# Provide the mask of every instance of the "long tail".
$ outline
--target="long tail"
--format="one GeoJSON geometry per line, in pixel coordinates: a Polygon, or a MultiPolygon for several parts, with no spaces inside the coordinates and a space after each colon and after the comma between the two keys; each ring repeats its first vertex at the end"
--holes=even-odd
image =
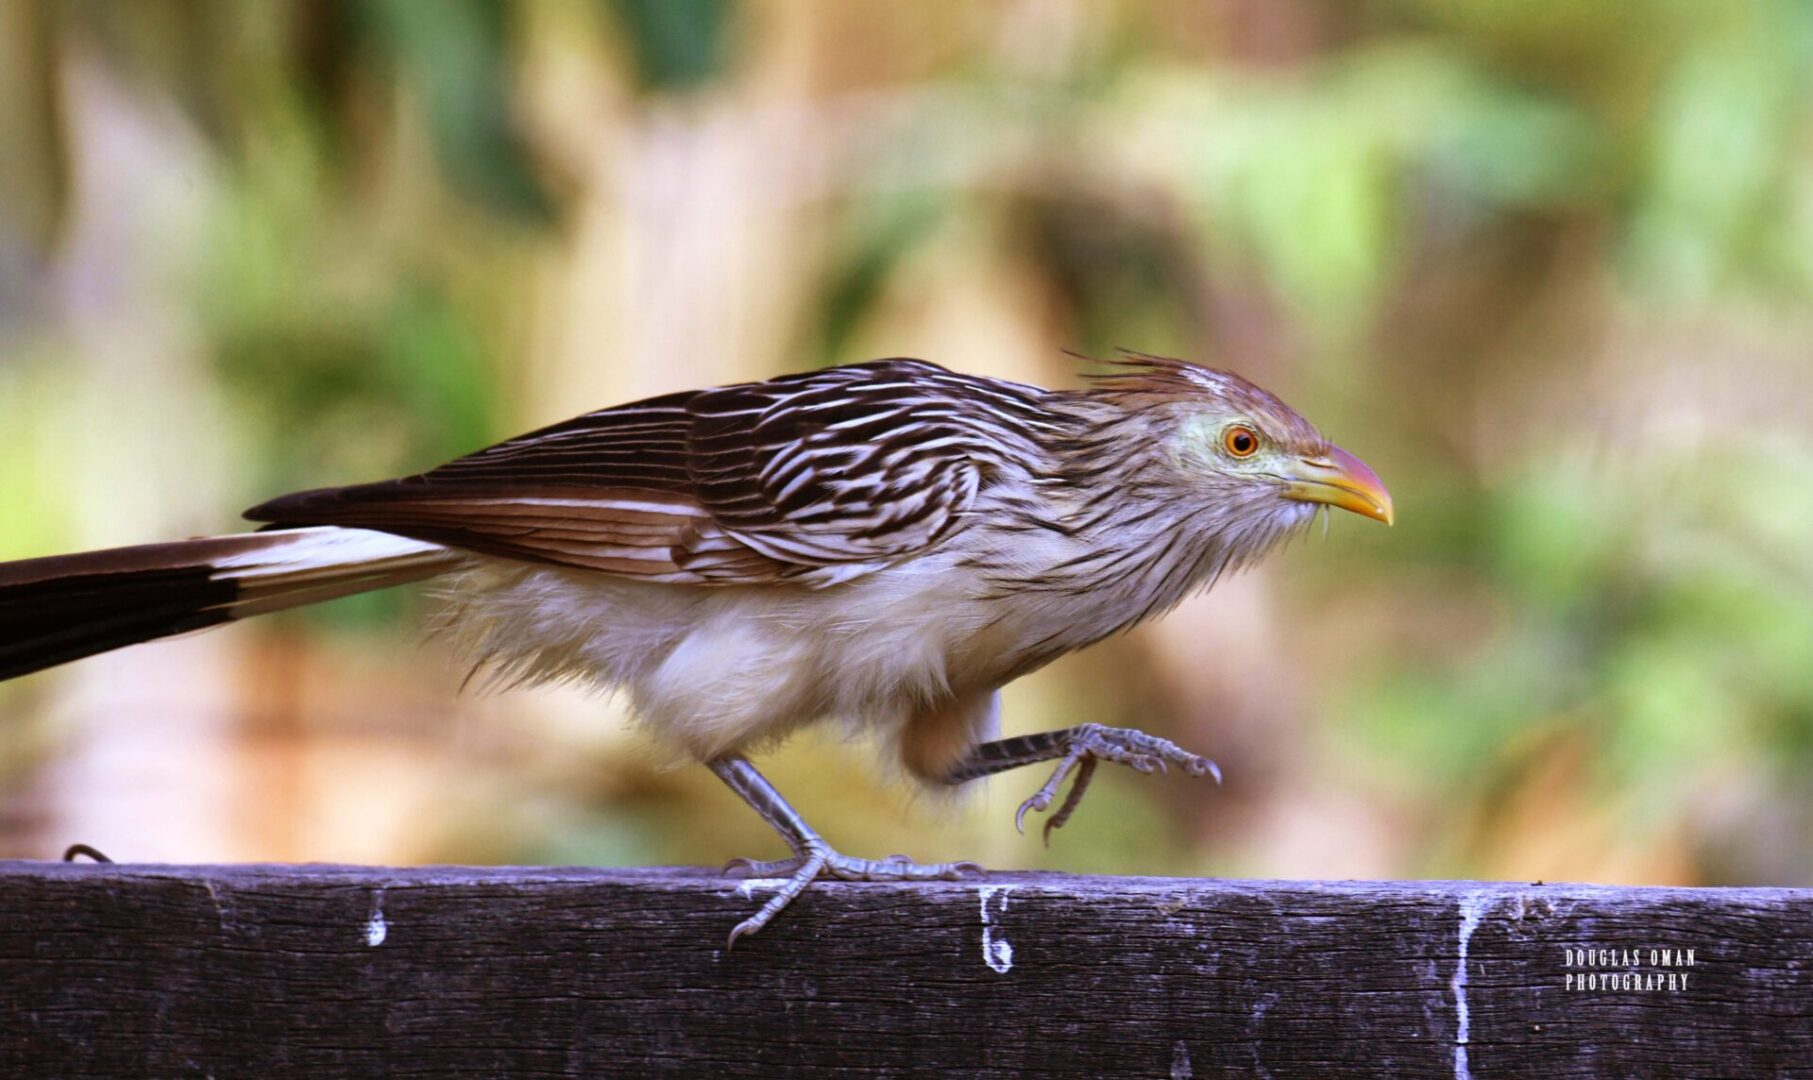
{"type": "Polygon", "coordinates": [[[180,541],[0,563],[0,681],[101,652],[251,616],[432,577],[455,567],[463,557],[438,545],[361,529],[313,527],[180,541]]]}

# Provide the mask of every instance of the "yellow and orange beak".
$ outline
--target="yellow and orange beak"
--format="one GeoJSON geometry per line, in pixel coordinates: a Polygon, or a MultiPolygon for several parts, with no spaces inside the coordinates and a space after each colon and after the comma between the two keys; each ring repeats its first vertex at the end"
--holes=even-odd
{"type": "Polygon", "coordinates": [[[1362,461],[1346,451],[1331,445],[1326,456],[1296,459],[1286,473],[1288,484],[1284,497],[1301,501],[1324,504],[1347,510],[1392,525],[1394,514],[1391,496],[1377,475],[1362,461]]]}

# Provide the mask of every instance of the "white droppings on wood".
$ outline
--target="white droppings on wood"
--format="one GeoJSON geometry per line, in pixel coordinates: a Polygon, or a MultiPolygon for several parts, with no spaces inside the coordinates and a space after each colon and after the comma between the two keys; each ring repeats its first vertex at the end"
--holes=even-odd
{"type": "Polygon", "coordinates": [[[1470,1039],[1470,1018],[1467,997],[1469,943],[1491,901],[1490,894],[1482,892],[1468,892],[1461,896],[1458,906],[1460,918],[1456,967],[1449,984],[1455,1000],[1456,1028],[1454,1059],[1454,1073],[1456,1080],[1471,1080],[1468,1056],[1468,1046],[1470,1039]]]}
{"type": "Polygon", "coordinates": [[[1170,1074],[1170,1080],[1193,1080],[1194,1074],[1191,1060],[1186,1043],[1182,1039],[1174,1042],[1170,1074]]]}
{"type": "Polygon", "coordinates": [[[379,947],[386,939],[388,934],[388,925],[383,912],[383,889],[376,889],[372,894],[372,904],[371,913],[365,926],[365,940],[368,947],[379,947]]]}
{"type": "Polygon", "coordinates": [[[1012,889],[1007,886],[982,886],[979,891],[980,898],[982,954],[985,964],[998,974],[1004,974],[1012,970],[1013,948],[993,923],[993,918],[1006,913],[1012,889]],[[999,898],[998,910],[991,914],[990,903],[998,894],[999,898]]]}

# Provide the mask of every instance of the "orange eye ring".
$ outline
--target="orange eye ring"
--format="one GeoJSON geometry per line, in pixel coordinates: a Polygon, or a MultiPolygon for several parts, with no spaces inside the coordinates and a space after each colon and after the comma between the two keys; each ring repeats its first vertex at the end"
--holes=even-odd
{"type": "Polygon", "coordinates": [[[1261,444],[1258,434],[1252,428],[1242,425],[1236,425],[1228,428],[1223,435],[1223,447],[1229,455],[1235,458],[1247,458],[1256,452],[1261,444]]]}

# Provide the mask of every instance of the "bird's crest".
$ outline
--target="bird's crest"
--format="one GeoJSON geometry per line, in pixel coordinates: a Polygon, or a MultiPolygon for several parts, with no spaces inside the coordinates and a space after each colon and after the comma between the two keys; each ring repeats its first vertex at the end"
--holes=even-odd
{"type": "Polygon", "coordinates": [[[1129,405],[1184,401],[1209,402],[1266,423],[1279,434],[1310,445],[1324,442],[1317,429],[1275,395],[1235,372],[1202,366],[1180,359],[1121,349],[1107,361],[1072,353],[1078,360],[1108,365],[1110,370],[1083,374],[1091,383],[1088,393],[1115,398],[1129,405]]]}

